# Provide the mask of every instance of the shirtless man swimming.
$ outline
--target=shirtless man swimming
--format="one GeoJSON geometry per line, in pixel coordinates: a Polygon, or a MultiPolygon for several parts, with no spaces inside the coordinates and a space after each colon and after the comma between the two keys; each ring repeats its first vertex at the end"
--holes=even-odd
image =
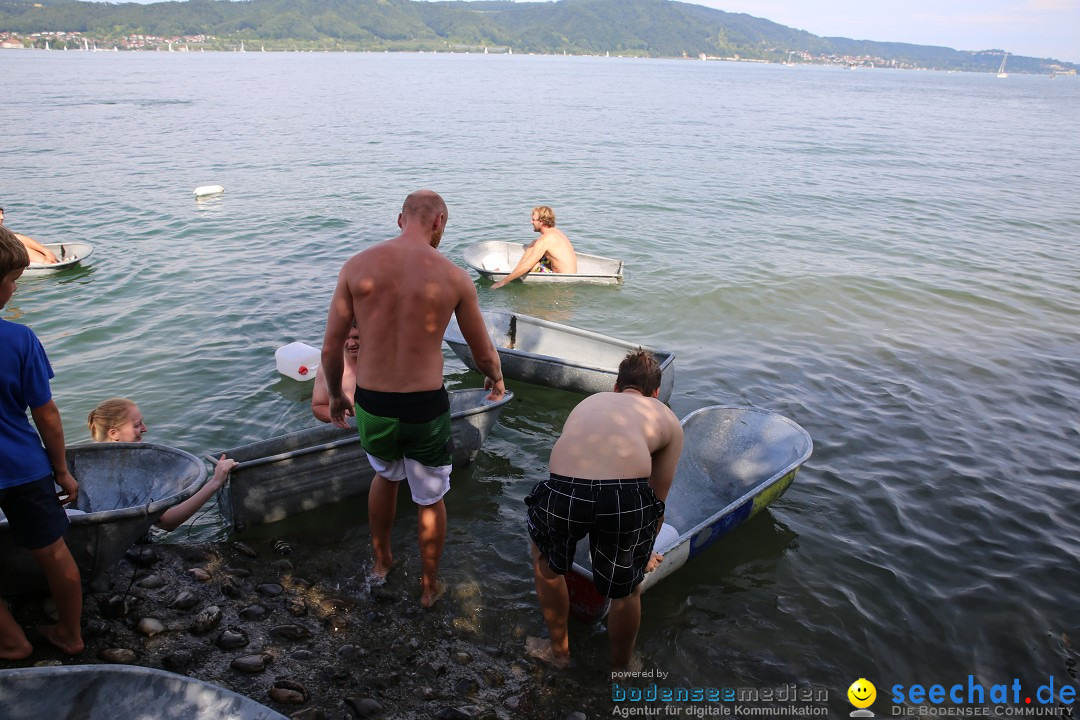
{"type": "Polygon", "coordinates": [[[577,273],[577,261],[575,252],[570,242],[564,233],[556,228],[554,211],[548,206],[538,206],[533,209],[531,219],[533,230],[540,233],[540,237],[527,246],[520,261],[507,277],[493,284],[492,289],[498,289],[530,272],[577,273]]]}
{"type": "Polygon", "coordinates": [[[613,392],[594,394],[583,401],[570,413],[549,460],[550,479],[537,484],[526,499],[528,528],[532,541],[534,579],[542,612],[549,631],[549,641],[529,637],[526,647],[530,653],[564,668],[569,662],[568,630],[569,596],[564,576],[572,564],[577,542],[589,534],[594,583],[601,594],[612,599],[607,623],[614,669],[629,667],[641,619],[640,584],[646,572],[655,568],[663,558],[652,551],[663,517],[667,498],[683,444],[682,426],[669,408],[657,399],[662,370],[650,353],[639,349],[622,360],[613,392]]]}
{"type": "MultiPolygon", "coordinates": [[[[57,256],[49,250],[31,237],[17,233],[13,233],[15,236],[26,248],[31,262],[44,263],[52,264],[58,262],[57,256]]],[[[0,206],[0,226],[3,226],[4,214],[4,209],[0,206]]]]}
{"type": "Polygon", "coordinates": [[[448,395],[443,385],[442,336],[453,314],[490,391],[489,400],[501,399],[505,391],[499,356],[487,333],[473,282],[467,273],[437,251],[447,220],[447,207],[438,193],[421,189],[407,196],[397,220],[402,234],[356,254],[343,265],[330,306],[321,359],[328,394],[331,421],[338,427],[349,427],[344,417],[355,413],[362,444],[376,473],[367,500],[375,558],[374,579],[384,579],[394,563],[389,540],[396,511],[398,482],[407,479],[418,509],[418,533],[422,566],[421,606],[432,607],[441,591],[436,575],[446,536],[446,509],[442,498],[448,490],[451,467],[451,439],[448,395]],[[363,384],[356,387],[355,407],[342,391],[343,359],[342,348],[354,318],[360,331],[356,374],[363,384]]]}
{"type": "MultiPolygon", "coordinates": [[[[359,349],[359,331],[354,325],[350,329],[344,347],[343,361],[342,390],[349,402],[353,404],[356,384],[356,366],[359,349]]],[[[314,417],[325,423],[331,422],[329,403],[329,396],[324,378],[324,374],[321,364],[316,374],[311,406],[314,417]]]]}

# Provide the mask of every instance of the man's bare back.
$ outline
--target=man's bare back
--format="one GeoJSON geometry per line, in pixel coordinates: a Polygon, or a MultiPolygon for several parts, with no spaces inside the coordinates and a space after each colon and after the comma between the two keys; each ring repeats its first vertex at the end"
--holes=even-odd
{"type": "MultiPolygon", "coordinates": [[[[443,387],[442,337],[449,320],[455,313],[466,340],[484,359],[479,366],[493,385],[503,386],[496,352],[490,342],[470,276],[437,251],[448,215],[442,198],[430,191],[419,191],[409,196],[398,221],[402,234],[355,255],[343,265],[330,308],[322,360],[333,412],[335,395],[341,396],[334,378],[341,378],[341,347],[354,317],[360,333],[360,346],[356,374],[365,389],[399,393],[432,390],[443,387]]],[[[348,410],[347,402],[342,397],[340,411],[348,410]]]]}
{"type": "Polygon", "coordinates": [[[561,435],[553,448],[550,459],[550,472],[571,477],[600,480],[642,478],[663,479],[663,487],[652,487],[661,499],[665,498],[681,448],[681,426],[671,410],[656,398],[643,396],[635,391],[627,390],[622,392],[605,392],[590,396],[580,403],[567,418],[561,435]],[[679,442],[672,442],[677,435],[679,442]]]}

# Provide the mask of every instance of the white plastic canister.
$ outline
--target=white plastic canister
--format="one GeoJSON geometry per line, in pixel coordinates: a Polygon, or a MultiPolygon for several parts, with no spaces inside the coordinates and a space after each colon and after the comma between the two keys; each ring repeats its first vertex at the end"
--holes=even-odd
{"type": "Polygon", "coordinates": [[[278,372],[286,376],[299,381],[305,381],[314,379],[321,360],[321,351],[302,342],[293,342],[276,350],[275,355],[276,364],[278,372]]]}

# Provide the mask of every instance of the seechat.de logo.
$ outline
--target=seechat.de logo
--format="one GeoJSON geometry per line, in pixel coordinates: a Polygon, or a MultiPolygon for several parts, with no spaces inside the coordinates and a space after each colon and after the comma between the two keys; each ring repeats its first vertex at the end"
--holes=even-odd
{"type": "Polygon", "coordinates": [[[874,685],[864,678],[860,678],[849,687],[847,694],[849,701],[856,709],[850,713],[850,717],[875,717],[874,713],[867,709],[872,705],[876,698],[876,689],[874,685]]]}

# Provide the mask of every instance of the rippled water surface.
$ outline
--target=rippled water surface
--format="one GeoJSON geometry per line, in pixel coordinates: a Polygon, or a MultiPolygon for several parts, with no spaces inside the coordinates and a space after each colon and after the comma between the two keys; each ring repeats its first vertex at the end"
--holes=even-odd
{"type": "MultiPolygon", "coordinates": [[[[814,438],[816,452],[783,499],[647,595],[639,647],[646,663],[684,684],[758,686],[798,683],[828,687],[834,711],[848,713],[844,690],[857,677],[871,678],[882,698],[893,683],[1010,682],[1076,684],[1072,637],[1080,636],[1080,426],[1079,83],[1073,78],[952,74],[591,58],[349,54],[108,54],[0,51],[6,101],[0,109],[0,196],[8,225],[41,241],[88,240],[96,247],[88,266],[52,278],[26,278],[2,316],[34,327],[50,353],[69,442],[88,438],[82,418],[102,398],[121,394],[138,400],[156,441],[196,452],[242,444],[314,424],[306,404],[311,388],[277,376],[272,351],[293,339],[318,344],[336,271],[351,253],[394,234],[401,200],[418,186],[440,190],[451,208],[443,250],[459,263],[464,246],[482,240],[529,240],[531,206],[550,203],[579,251],[624,258],[629,269],[623,287],[511,287],[499,292],[478,280],[481,305],[536,315],[677,352],[677,381],[670,405],[680,417],[712,403],[759,407],[796,419],[814,438]],[[192,187],[224,184],[226,195],[196,204],[192,187]]],[[[444,572],[453,585],[474,587],[481,628],[494,635],[513,625],[541,630],[529,571],[522,498],[544,473],[549,449],[578,396],[512,383],[517,396],[473,467],[455,473],[444,572]]],[[[366,539],[366,509],[361,501],[268,531],[317,547],[324,533],[366,539]]],[[[572,650],[603,693],[609,651],[602,634],[574,625],[572,650]]],[[[394,534],[398,552],[415,562],[415,525],[405,503],[394,534]]],[[[451,387],[479,383],[447,352],[451,387]]],[[[193,532],[204,539],[220,532],[208,514],[193,532]]]]}

